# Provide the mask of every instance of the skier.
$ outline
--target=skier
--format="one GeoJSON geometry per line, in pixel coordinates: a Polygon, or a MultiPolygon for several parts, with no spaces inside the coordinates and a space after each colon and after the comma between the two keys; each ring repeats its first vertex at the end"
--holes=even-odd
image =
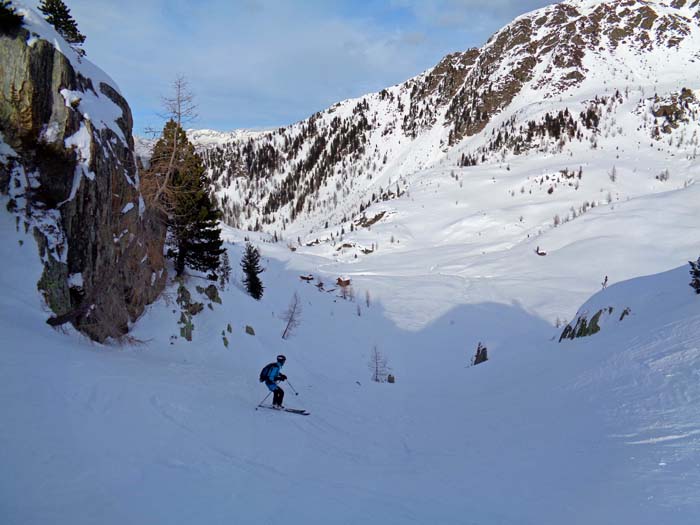
{"type": "Polygon", "coordinates": [[[284,396],[284,392],[282,388],[276,384],[279,381],[285,381],[288,377],[281,372],[281,369],[286,361],[286,357],[283,355],[278,355],[275,363],[268,364],[263,370],[262,379],[264,375],[264,381],[269,390],[273,392],[273,400],[272,407],[279,409],[284,409],[282,403],[284,396]]]}

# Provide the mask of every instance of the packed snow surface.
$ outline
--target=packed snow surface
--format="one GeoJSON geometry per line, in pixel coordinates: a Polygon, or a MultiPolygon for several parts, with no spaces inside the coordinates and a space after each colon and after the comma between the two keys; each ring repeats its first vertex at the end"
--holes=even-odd
{"type": "MultiPolygon", "coordinates": [[[[439,146],[447,131],[439,126],[408,144],[397,133],[371,139],[367,151],[394,154],[374,178],[352,178],[357,188],[333,209],[298,219],[275,244],[268,235],[223,228],[234,276],[217,305],[195,289],[209,282],[190,275],[186,285],[205,309],[194,318],[193,342],[181,339],[175,282],[133,327],[131,344],[94,345],[71,330],[54,331],[44,323],[49,314],[35,287],[42,269],[31,232],[17,231],[15,217],[0,211],[0,392],[3,420],[0,432],[0,522],[9,524],[240,523],[384,523],[517,525],[696,524],[700,513],[700,298],[690,287],[687,261],[700,256],[700,200],[697,117],[655,140],[649,100],[689,87],[698,95],[697,66],[678,61],[679,52],[663,66],[623,55],[596,68],[570,100],[544,99],[527,88],[483,132],[444,152],[439,146]],[[597,96],[613,97],[618,90],[620,102],[604,107],[598,131],[560,147],[546,142],[521,155],[492,156],[477,167],[457,167],[459,156],[484,145],[497,127],[516,111],[519,123],[567,108],[576,116],[597,96]],[[258,381],[259,370],[281,352],[287,355],[286,405],[310,410],[310,417],[254,409],[268,392],[258,381]],[[247,237],[263,252],[265,296],[257,302],[243,292],[239,263],[247,237]],[[376,203],[364,212],[371,226],[326,223],[330,211],[340,216],[358,207],[379,186],[391,188],[400,181],[406,192],[399,198],[376,203]],[[559,343],[562,324],[612,307],[598,335],[559,343]],[[375,347],[385,358],[397,383],[372,383],[368,364],[375,347]],[[283,341],[284,316],[295,291],[303,306],[299,327],[283,341]],[[472,368],[469,364],[479,341],[488,348],[489,361],[472,368]],[[352,280],[352,291],[344,293],[334,284],[339,277],[352,280]]],[[[113,126],[115,105],[65,92],[66,99],[96,125],[113,126]]],[[[206,130],[188,132],[201,148],[259,132],[220,133],[206,130]]],[[[34,11],[23,10],[40,35],[64,50],[65,44],[34,11]]],[[[73,65],[89,78],[104,78],[103,73],[65,49],[73,65]]],[[[350,114],[357,100],[334,106],[335,114],[350,114]]],[[[0,160],[14,154],[0,139],[0,160]]],[[[320,194],[329,202],[335,183],[320,194]]],[[[70,283],[79,289],[82,277],[75,274],[70,283]]],[[[70,142],[81,150],[80,135],[70,142]]]]}
{"type": "MultiPolygon", "coordinates": [[[[455,291],[449,275],[426,286],[397,267],[393,275],[375,275],[371,287],[356,286],[354,302],[301,280],[293,264],[310,267],[315,258],[263,243],[265,296],[258,303],[241,291],[239,270],[218,304],[195,317],[194,342],[179,339],[174,287],[137,324],[132,335],[144,342],[127,347],[94,345],[69,330],[63,333],[50,330],[35,284],[42,269],[30,236],[16,230],[10,213],[0,215],[2,242],[0,386],[4,423],[0,428],[0,513],[7,524],[80,523],[384,523],[489,524],[694,523],[700,511],[700,367],[700,299],[689,286],[688,266],[614,285],[594,296],[581,310],[630,307],[631,315],[589,338],[557,343],[558,329],[518,305],[488,300],[448,307],[422,328],[403,329],[393,321],[373,290],[414,288],[416,294],[431,295],[430,308],[455,291]],[[285,385],[287,406],[307,408],[310,416],[254,410],[267,391],[257,380],[259,369],[280,352],[289,356],[284,369],[298,395],[285,385]],[[373,384],[367,364],[374,346],[387,358],[397,383],[373,384]],[[295,290],[304,306],[300,325],[290,339],[282,341],[283,315],[295,290]],[[467,365],[479,340],[488,347],[490,360],[473,368],[467,365]],[[246,324],[254,328],[256,336],[245,334],[246,324]]],[[[243,244],[228,244],[231,261],[239,261],[243,244]]],[[[202,279],[191,277],[188,283],[195,300],[208,301],[193,289],[202,279]]],[[[581,251],[572,251],[567,262],[575,270],[581,251]]],[[[326,290],[333,290],[333,280],[324,279],[326,290]]]]}

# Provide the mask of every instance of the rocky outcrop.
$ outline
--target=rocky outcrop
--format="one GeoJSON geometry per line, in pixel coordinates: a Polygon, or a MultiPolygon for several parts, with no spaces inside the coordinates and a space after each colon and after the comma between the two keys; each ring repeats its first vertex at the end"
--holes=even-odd
{"type": "Polygon", "coordinates": [[[661,138],[661,133],[670,134],[673,130],[678,128],[680,123],[687,123],[692,120],[697,120],[698,114],[700,114],[700,103],[691,89],[686,88],[682,88],[680,93],[671,93],[665,97],[656,96],[649,101],[651,108],[651,114],[655,117],[657,124],[652,131],[652,137],[658,140],[661,138]]]}
{"type": "MultiPolygon", "coordinates": [[[[589,321],[586,315],[579,315],[576,320],[575,324],[568,324],[564,329],[559,339],[559,343],[564,339],[572,339],[594,335],[600,331],[599,322],[604,310],[600,310],[593,315],[589,321]]],[[[608,310],[612,313],[612,307],[608,310]]]]}
{"type": "MultiPolygon", "coordinates": [[[[565,339],[573,339],[595,335],[601,330],[601,325],[607,321],[613,319],[614,308],[612,306],[600,309],[589,319],[587,313],[579,313],[576,318],[575,322],[566,325],[559,338],[559,342],[565,339]]],[[[626,306],[622,311],[617,321],[621,322],[631,313],[631,309],[626,306]]]]}
{"type": "Polygon", "coordinates": [[[10,197],[8,208],[18,215],[18,225],[33,231],[44,266],[44,272],[38,285],[55,316],[54,325],[69,321],[98,342],[125,334],[129,326],[162,291],[166,277],[163,254],[165,230],[162,221],[147,209],[139,191],[139,176],[134,154],[131,112],[127,103],[103,73],[87,62],[80,62],[67,46],[64,50],[24,28],[16,35],[0,35],[0,137],[14,150],[12,155],[0,156],[0,190],[10,197]]]}

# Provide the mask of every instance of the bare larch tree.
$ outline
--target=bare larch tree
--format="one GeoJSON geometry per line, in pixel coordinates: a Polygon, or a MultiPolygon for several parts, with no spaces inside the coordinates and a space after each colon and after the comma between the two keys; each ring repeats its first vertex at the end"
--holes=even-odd
{"type": "MultiPolygon", "coordinates": [[[[172,138],[173,144],[170,145],[167,157],[163,158],[152,158],[150,172],[155,176],[147,177],[144,192],[149,198],[149,204],[158,207],[164,211],[169,212],[170,194],[173,190],[172,185],[172,178],[177,167],[178,155],[182,153],[182,145],[178,144],[179,138],[176,132],[172,138]]],[[[170,96],[164,96],[161,101],[164,111],[160,117],[167,122],[172,121],[176,123],[178,129],[197,118],[195,99],[187,80],[184,76],[180,75],[172,83],[172,92],[170,96]]],[[[160,136],[158,132],[151,130],[151,135],[160,136]]]]}
{"type": "Polygon", "coordinates": [[[375,344],[368,364],[372,375],[372,381],[382,383],[387,381],[387,377],[390,370],[387,363],[387,359],[379,352],[377,347],[375,344]]]}
{"type": "Polygon", "coordinates": [[[288,308],[282,316],[282,320],[286,321],[286,325],[281,338],[286,339],[292,335],[294,330],[298,327],[301,321],[302,307],[298,294],[294,292],[288,308]]]}

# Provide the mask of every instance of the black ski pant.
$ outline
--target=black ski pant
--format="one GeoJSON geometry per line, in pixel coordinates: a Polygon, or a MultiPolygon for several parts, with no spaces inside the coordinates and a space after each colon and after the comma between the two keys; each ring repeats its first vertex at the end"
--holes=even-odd
{"type": "Polygon", "coordinates": [[[277,387],[273,392],[273,405],[282,406],[282,404],[284,396],[284,392],[282,388],[278,386],[277,387]]]}

